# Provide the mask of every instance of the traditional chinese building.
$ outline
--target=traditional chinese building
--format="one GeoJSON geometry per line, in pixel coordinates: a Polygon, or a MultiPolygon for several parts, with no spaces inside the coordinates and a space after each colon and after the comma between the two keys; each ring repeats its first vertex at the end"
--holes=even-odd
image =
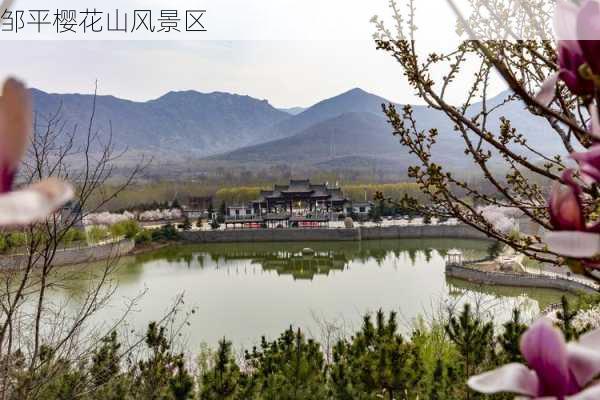
{"type": "Polygon", "coordinates": [[[238,206],[229,207],[225,225],[229,226],[278,228],[297,227],[319,227],[328,226],[331,219],[332,214],[344,212],[344,206],[347,202],[341,189],[337,187],[330,187],[326,184],[313,184],[308,180],[291,180],[288,185],[274,185],[273,189],[261,191],[258,199],[252,202],[247,206],[236,207],[238,206]]]}
{"type": "Polygon", "coordinates": [[[344,204],[347,202],[342,192],[341,188],[327,186],[327,184],[313,184],[308,180],[291,180],[289,185],[274,185],[273,190],[261,191],[259,199],[255,200],[252,204],[256,214],[261,215],[276,212],[308,212],[316,211],[327,212],[342,212],[344,204]]]}
{"type": "Polygon", "coordinates": [[[182,206],[182,210],[187,217],[194,220],[196,219],[205,217],[210,218],[208,214],[208,210],[213,203],[213,196],[192,196],[187,199],[186,203],[182,206]]]}

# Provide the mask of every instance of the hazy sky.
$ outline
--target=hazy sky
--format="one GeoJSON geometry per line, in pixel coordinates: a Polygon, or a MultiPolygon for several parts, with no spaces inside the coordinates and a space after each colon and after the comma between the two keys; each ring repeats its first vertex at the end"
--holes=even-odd
{"type": "Polygon", "coordinates": [[[0,64],[0,76],[10,73],[25,78],[29,85],[53,92],[89,92],[93,90],[94,82],[98,78],[100,93],[137,100],[146,100],[158,97],[168,91],[193,89],[204,92],[223,91],[249,95],[269,101],[279,107],[305,106],[357,86],[392,100],[405,101],[412,97],[401,75],[401,69],[389,55],[375,50],[371,41],[353,42],[349,41],[251,42],[236,41],[228,42],[153,42],[139,41],[89,42],[73,41],[47,42],[9,42],[0,42],[4,53],[19,56],[6,58],[0,64]]]}
{"type": "MultiPolygon", "coordinates": [[[[9,75],[21,76],[29,85],[46,91],[62,93],[88,93],[93,90],[95,79],[99,81],[99,92],[133,100],[150,100],[172,90],[227,91],[267,99],[277,107],[307,106],[355,87],[359,87],[397,102],[410,103],[418,101],[406,83],[399,65],[387,54],[376,50],[370,36],[375,28],[368,22],[373,15],[388,16],[387,0],[184,0],[76,0],[58,0],[52,2],[52,8],[67,7],[82,9],[88,6],[118,7],[134,9],[142,4],[153,9],[202,6],[209,10],[206,18],[210,36],[201,36],[206,40],[150,41],[144,40],[92,41],[45,40],[29,41],[0,41],[4,56],[0,65],[0,80],[9,75]]],[[[419,34],[429,47],[443,47],[456,39],[453,33],[455,22],[444,0],[417,0],[417,6],[423,16],[419,34]]],[[[16,1],[15,8],[30,9],[36,5],[49,4],[38,0],[16,1]]]]}

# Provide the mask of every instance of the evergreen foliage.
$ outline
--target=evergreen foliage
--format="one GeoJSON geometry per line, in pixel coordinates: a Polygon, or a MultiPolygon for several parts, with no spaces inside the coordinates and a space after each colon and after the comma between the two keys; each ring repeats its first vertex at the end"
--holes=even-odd
{"type": "MultiPolygon", "coordinates": [[[[361,329],[353,335],[339,340],[334,346],[331,360],[327,362],[320,344],[292,326],[273,341],[263,337],[259,345],[245,352],[242,359],[235,359],[232,342],[222,339],[214,351],[204,350],[198,357],[198,372],[195,379],[181,354],[174,353],[166,328],[152,322],[146,332],[143,349],[134,356],[125,356],[117,334],[113,333],[101,340],[88,359],[67,360],[56,354],[48,347],[42,346],[35,369],[25,365],[23,355],[18,351],[5,359],[11,369],[11,387],[6,399],[57,399],[110,400],[124,399],[177,400],[197,399],[202,400],[395,400],[512,399],[506,395],[484,396],[470,391],[466,385],[467,377],[509,362],[523,362],[518,347],[519,340],[526,327],[519,312],[515,310],[511,319],[495,332],[493,323],[484,321],[466,305],[459,314],[451,313],[446,323],[417,324],[409,338],[399,332],[396,313],[387,315],[382,311],[364,317],[361,329]]],[[[572,329],[572,308],[565,299],[563,303],[561,329],[572,329]]]]}

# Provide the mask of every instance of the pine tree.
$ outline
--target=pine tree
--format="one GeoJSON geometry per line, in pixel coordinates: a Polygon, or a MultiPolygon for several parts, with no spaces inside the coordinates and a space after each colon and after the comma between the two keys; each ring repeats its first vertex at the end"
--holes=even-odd
{"type": "Polygon", "coordinates": [[[506,363],[513,362],[517,362],[521,363],[524,361],[520,351],[520,339],[522,335],[526,330],[528,326],[521,322],[520,311],[516,307],[513,311],[512,318],[503,325],[504,331],[498,338],[498,340],[503,352],[502,357],[506,363]]]}
{"type": "Polygon", "coordinates": [[[227,214],[227,206],[225,202],[226,201],[223,201],[220,206],[220,208],[218,218],[218,222],[220,223],[224,223],[225,221],[225,217],[227,214]]]}
{"type": "Polygon", "coordinates": [[[429,393],[428,400],[443,400],[450,399],[449,390],[450,385],[449,384],[447,370],[446,366],[444,364],[443,360],[438,358],[436,362],[436,366],[433,373],[431,385],[429,389],[429,393]]]}
{"type": "Polygon", "coordinates": [[[334,348],[334,362],[331,368],[332,389],[336,399],[376,398],[382,396],[389,399],[404,398],[407,392],[415,393],[421,385],[424,374],[424,366],[417,348],[413,343],[404,340],[397,331],[396,314],[391,312],[386,322],[385,314],[380,310],[376,315],[376,321],[374,325],[370,316],[364,317],[362,330],[349,340],[338,343],[334,348]]]}
{"type": "Polygon", "coordinates": [[[110,335],[102,339],[102,344],[94,353],[92,357],[92,364],[90,370],[91,377],[94,385],[98,387],[106,384],[107,382],[118,374],[120,370],[119,359],[119,350],[121,346],[117,340],[117,335],[114,330],[110,335]]]}
{"type": "Polygon", "coordinates": [[[149,400],[166,400],[164,399],[183,400],[190,399],[193,395],[193,379],[185,367],[183,354],[176,355],[171,352],[170,343],[166,336],[166,331],[164,327],[160,327],[157,323],[153,322],[149,324],[146,336],[145,343],[151,353],[148,358],[138,363],[138,371],[135,381],[135,398],[143,398],[149,400]]]}
{"type": "MultiPolygon", "coordinates": [[[[469,304],[465,304],[463,310],[458,317],[451,315],[449,321],[445,326],[445,330],[450,340],[455,344],[462,359],[461,365],[463,376],[468,377],[480,372],[493,351],[493,324],[490,322],[485,323],[478,318],[473,316],[469,304]]],[[[467,400],[471,397],[470,389],[467,389],[466,396],[467,400]]]]}
{"type": "Polygon", "coordinates": [[[208,214],[208,219],[211,220],[213,219],[214,209],[214,207],[212,201],[209,204],[207,212],[208,214]]]}
{"type": "Polygon", "coordinates": [[[255,348],[250,352],[246,352],[246,361],[250,369],[254,371],[248,384],[260,390],[259,399],[293,400],[314,399],[329,399],[327,386],[325,361],[319,344],[311,339],[306,339],[300,330],[295,332],[290,326],[277,340],[270,342],[263,337],[259,348],[255,348]]]}
{"type": "Polygon", "coordinates": [[[219,342],[218,349],[214,357],[214,364],[212,368],[204,372],[201,377],[200,400],[220,400],[235,399],[240,387],[241,372],[232,355],[232,344],[224,339],[219,342]]]}
{"type": "Polygon", "coordinates": [[[557,311],[556,315],[559,321],[558,325],[563,332],[566,340],[569,341],[576,340],[583,334],[591,330],[592,326],[587,326],[581,329],[576,328],[573,324],[573,322],[578,312],[578,309],[573,310],[566,296],[562,296],[561,301],[561,310],[557,311]]]}

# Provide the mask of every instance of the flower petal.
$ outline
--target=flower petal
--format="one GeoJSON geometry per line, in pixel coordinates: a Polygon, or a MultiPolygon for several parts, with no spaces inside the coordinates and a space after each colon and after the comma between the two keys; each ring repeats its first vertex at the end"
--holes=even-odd
{"type": "Polygon", "coordinates": [[[24,154],[29,143],[32,132],[33,116],[32,112],[31,97],[29,92],[22,83],[14,79],[8,79],[4,84],[0,101],[0,167],[15,170],[18,166],[24,154]]]}
{"type": "Polygon", "coordinates": [[[575,395],[566,397],[567,400],[596,400],[600,399],[600,386],[596,385],[595,385],[575,395]]]}
{"type": "Polygon", "coordinates": [[[0,15],[4,15],[4,12],[12,6],[13,0],[5,0],[0,3],[0,15]]]}
{"type": "Polygon", "coordinates": [[[531,325],[521,338],[520,346],[522,354],[529,366],[535,371],[540,382],[540,390],[539,395],[555,395],[557,396],[569,394],[570,388],[570,378],[567,361],[567,347],[563,336],[561,332],[553,326],[551,322],[546,318],[541,318],[531,325]]]}
{"type": "Polygon", "coordinates": [[[568,169],[563,172],[562,178],[565,185],[556,183],[551,193],[548,203],[550,218],[551,223],[554,229],[562,231],[585,231],[585,223],[580,196],[581,194],[581,189],[574,179],[572,174],[572,170],[568,169]]]}
{"type": "Polygon", "coordinates": [[[568,366],[569,370],[573,375],[579,387],[584,387],[595,377],[600,373],[600,351],[595,351],[575,343],[570,343],[567,345],[568,361],[568,366]]]}
{"type": "Polygon", "coordinates": [[[494,370],[472,377],[468,381],[468,386],[472,389],[478,392],[488,394],[506,392],[521,394],[529,396],[538,396],[539,382],[535,372],[523,365],[518,363],[511,363],[494,370]]]}
{"type": "Polygon", "coordinates": [[[591,185],[595,183],[600,182],[600,169],[590,164],[583,164],[580,169],[580,174],[581,178],[586,184],[591,185]]]}
{"type": "Polygon", "coordinates": [[[578,258],[591,258],[599,254],[600,254],[600,234],[587,232],[573,231],[551,231],[545,233],[544,240],[550,251],[564,256],[578,258]]]}
{"type": "Polygon", "coordinates": [[[560,41],[568,41],[572,42],[577,40],[576,24],[579,7],[571,1],[565,0],[557,0],[553,21],[555,37],[560,41]]]}
{"type": "Polygon", "coordinates": [[[600,139],[600,119],[598,107],[597,108],[596,104],[592,104],[589,106],[590,120],[590,126],[589,131],[590,135],[597,139],[600,139]]]}
{"type": "Polygon", "coordinates": [[[587,0],[582,5],[578,12],[576,24],[575,23],[577,38],[583,54],[589,66],[595,74],[600,73],[600,60],[597,58],[600,53],[600,26],[597,22],[600,17],[600,3],[596,0],[587,0]]]}
{"type": "Polygon", "coordinates": [[[535,100],[542,105],[547,106],[551,103],[554,98],[555,94],[555,89],[556,85],[559,75],[558,73],[554,73],[546,79],[543,83],[539,91],[535,96],[535,100]]]}
{"type": "Polygon", "coordinates": [[[69,184],[55,179],[51,178],[32,185],[20,190],[0,195],[0,226],[23,225],[43,220],[72,198],[74,194],[73,189],[69,184]]]}
{"type": "Polygon", "coordinates": [[[581,163],[583,162],[588,163],[594,164],[600,167],[600,145],[596,144],[591,147],[587,150],[582,152],[573,152],[570,157],[581,163]]]}
{"type": "Polygon", "coordinates": [[[580,337],[578,341],[579,345],[591,350],[600,351],[600,329],[596,329],[585,334],[580,337]]]}

